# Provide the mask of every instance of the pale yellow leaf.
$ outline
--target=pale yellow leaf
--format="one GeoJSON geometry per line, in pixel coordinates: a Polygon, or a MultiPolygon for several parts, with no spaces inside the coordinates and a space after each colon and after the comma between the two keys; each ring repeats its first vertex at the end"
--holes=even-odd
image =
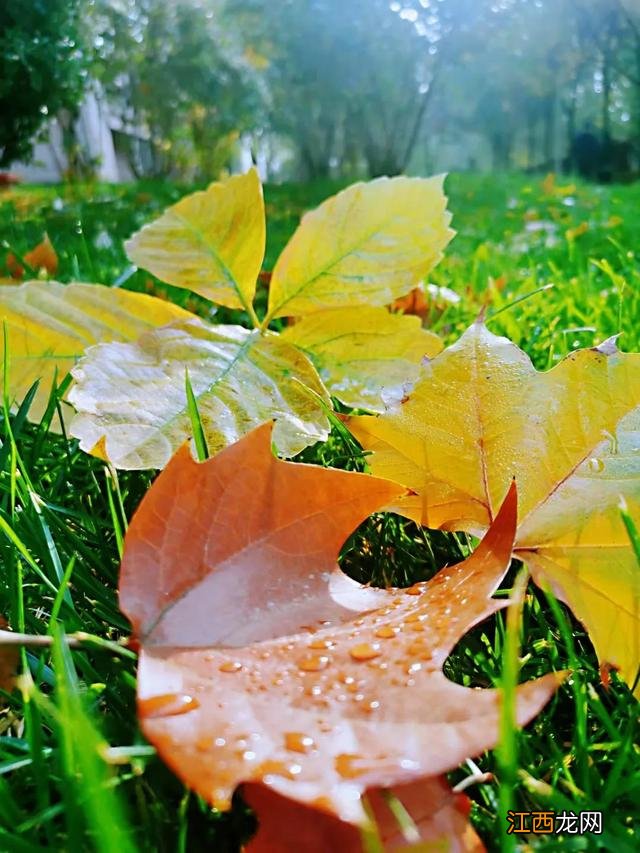
{"type": "Polygon", "coordinates": [[[52,281],[30,281],[20,285],[3,286],[0,290],[0,321],[6,325],[8,337],[9,369],[9,397],[19,404],[33,383],[40,378],[40,384],[28,414],[31,419],[38,420],[45,410],[54,378],[60,383],[87,347],[98,342],[112,340],[135,340],[143,331],[167,324],[177,319],[193,317],[190,313],[172,304],[154,297],[119,289],[90,284],[75,284],[65,285],[52,281]]]}
{"type": "Polygon", "coordinates": [[[252,303],[265,249],[265,227],[264,206],[260,182],[256,170],[252,169],[246,173],[211,185],[207,190],[193,193],[167,209],[160,218],[142,228],[125,245],[128,256],[134,264],[150,271],[163,281],[195,292],[212,301],[231,308],[240,308],[252,314],[252,303]]]}
{"type": "Polygon", "coordinates": [[[236,326],[210,326],[196,319],[149,332],[132,344],[112,343],[92,347],[73,371],[76,383],[69,396],[78,413],[69,431],[80,440],[82,449],[90,452],[104,436],[103,451],[114,465],[121,468],[162,468],[192,432],[185,388],[185,376],[187,369],[211,456],[265,420],[275,419],[274,442],[284,456],[293,456],[307,446],[327,437],[329,430],[326,410],[331,402],[314,367],[305,354],[272,333],[265,335],[236,326]]]}
{"type": "Polygon", "coordinates": [[[420,361],[425,357],[431,358],[442,350],[442,343],[438,336],[422,328],[419,317],[392,314],[385,308],[361,306],[356,308],[331,309],[306,316],[282,333],[282,337],[305,351],[315,363],[328,390],[343,403],[353,408],[360,408],[375,412],[384,412],[387,405],[401,400],[409,391],[418,377],[420,361]]]}
{"type": "Polygon", "coordinates": [[[386,178],[353,185],[327,200],[315,210],[307,213],[274,267],[270,288],[268,318],[303,315],[323,309],[363,304],[383,306],[412,289],[441,259],[443,250],[454,234],[449,225],[451,217],[446,208],[446,198],[443,192],[443,175],[427,179],[402,177],[386,178]]]}

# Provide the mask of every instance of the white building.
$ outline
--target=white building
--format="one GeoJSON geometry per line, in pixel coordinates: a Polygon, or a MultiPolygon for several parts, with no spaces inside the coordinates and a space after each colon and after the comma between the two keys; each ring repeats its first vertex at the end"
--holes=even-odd
{"type": "MultiPolygon", "coordinates": [[[[75,141],[81,152],[82,161],[90,165],[93,173],[98,179],[107,182],[119,182],[132,180],[149,169],[151,162],[151,151],[148,131],[129,122],[101,94],[97,85],[92,85],[87,91],[79,110],[79,114],[73,129],[75,141]]],[[[28,163],[18,162],[11,164],[10,171],[26,183],[49,183],[62,181],[70,166],[63,141],[64,133],[60,120],[54,117],[49,123],[44,137],[35,141],[32,159],[28,163]]]]}

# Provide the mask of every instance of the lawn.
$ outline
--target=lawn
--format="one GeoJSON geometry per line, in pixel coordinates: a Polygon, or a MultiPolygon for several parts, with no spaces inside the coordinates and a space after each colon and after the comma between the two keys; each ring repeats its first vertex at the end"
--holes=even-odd
{"type": "MultiPolygon", "coordinates": [[[[21,691],[0,698],[0,850],[233,851],[252,833],[253,818],[238,798],[231,813],[220,814],[183,789],[138,733],[135,714],[135,652],[117,643],[130,629],[118,609],[116,587],[122,532],[153,478],[150,473],[122,472],[114,479],[103,463],[25,419],[23,410],[6,417],[0,430],[0,609],[15,630],[36,634],[83,631],[96,637],[90,648],[22,651],[21,691]]],[[[538,369],[547,369],[573,350],[590,346],[619,333],[622,351],[640,350],[640,267],[636,254],[640,185],[600,187],[541,177],[452,175],[446,182],[457,235],[430,279],[435,291],[424,323],[450,344],[483,310],[490,330],[509,337],[529,354],[538,369]]],[[[487,753],[450,775],[454,785],[475,772],[494,775],[466,789],[473,801],[471,820],[490,850],[512,849],[517,842],[498,813],[506,805],[520,811],[602,810],[603,835],[528,838],[534,849],[633,851],[640,846],[634,815],[640,795],[637,703],[613,672],[605,689],[589,639],[568,612],[530,585],[523,610],[521,680],[568,667],[572,674],[536,720],[499,750],[487,753]]],[[[188,190],[166,183],[127,185],[16,188],[0,195],[0,266],[8,251],[22,257],[47,232],[59,256],[58,280],[95,282],[163,295],[210,317],[212,310],[203,300],[167,286],[128,265],[122,241],[188,190]]],[[[380,582],[377,554],[391,554],[384,580],[403,586],[432,576],[437,569],[469,552],[468,538],[446,533],[426,533],[397,516],[367,521],[345,545],[342,564],[354,578],[380,582]]],[[[505,642],[504,618],[499,614],[472,631],[447,662],[447,675],[463,685],[493,686],[500,680],[505,642]]],[[[304,212],[340,187],[328,184],[267,186],[267,272],[304,212]]],[[[347,455],[339,432],[325,445],[304,451],[304,461],[363,468],[365,460],[347,455]]],[[[217,319],[234,320],[234,311],[218,308],[217,319]]],[[[507,591],[516,574],[515,565],[504,584],[507,591]]]]}

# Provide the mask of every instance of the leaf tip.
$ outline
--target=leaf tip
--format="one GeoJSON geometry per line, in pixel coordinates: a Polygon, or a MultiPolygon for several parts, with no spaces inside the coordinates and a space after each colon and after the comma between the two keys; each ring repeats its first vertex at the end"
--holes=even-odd
{"type": "Polygon", "coordinates": [[[611,356],[617,354],[619,351],[617,343],[620,333],[619,333],[608,338],[597,346],[593,347],[593,352],[598,352],[607,356],[611,356]]]}
{"type": "Polygon", "coordinates": [[[474,322],[474,325],[482,327],[485,325],[487,310],[487,303],[484,303],[481,308],[474,322]]]}

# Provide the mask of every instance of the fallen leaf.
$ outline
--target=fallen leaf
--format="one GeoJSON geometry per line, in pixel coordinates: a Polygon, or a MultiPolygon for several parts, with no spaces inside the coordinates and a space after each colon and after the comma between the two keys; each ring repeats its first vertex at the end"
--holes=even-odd
{"type": "MultiPolygon", "coordinates": [[[[397,786],[387,791],[373,788],[366,792],[366,800],[375,823],[375,838],[385,851],[414,851],[422,853],[481,853],[486,849],[467,820],[470,808],[469,797],[453,792],[441,776],[397,786]],[[388,794],[399,800],[412,819],[420,838],[409,841],[402,835],[398,822],[387,804],[388,794]]],[[[242,787],[243,797],[255,812],[258,819],[258,833],[244,846],[245,853],[321,853],[332,850],[342,853],[362,853],[375,848],[373,844],[368,847],[360,829],[328,812],[299,803],[282,796],[261,783],[250,783],[242,787]]]]}
{"type": "Polygon", "coordinates": [[[565,235],[566,239],[570,242],[574,241],[579,237],[585,234],[589,230],[589,226],[588,222],[584,221],[578,225],[572,228],[566,230],[565,235]]]}
{"type": "MultiPolygon", "coordinates": [[[[499,691],[466,688],[448,681],[441,668],[453,647],[468,629],[506,604],[490,597],[509,567],[516,522],[516,496],[514,487],[484,540],[466,562],[442,570],[432,581],[404,589],[379,590],[357,584],[340,571],[335,561],[344,538],[369,514],[403,494],[399,485],[365,475],[284,462],[272,456],[270,426],[262,426],[206,463],[197,464],[183,447],[146,494],[128,529],[120,579],[120,603],[141,643],[138,676],[138,710],[143,731],[175,773],[209,802],[226,810],[239,783],[261,782],[282,795],[360,825],[367,823],[360,796],[371,787],[388,787],[438,775],[497,743],[500,713],[499,691]]],[[[553,674],[517,688],[517,720],[522,725],[534,716],[553,693],[562,677],[553,674]]]]}
{"type": "Polygon", "coordinates": [[[19,404],[35,380],[40,379],[40,384],[29,412],[29,418],[37,422],[45,411],[54,377],[59,383],[88,346],[103,340],[134,340],[144,331],[157,325],[163,325],[173,320],[193,316],[179,307],[152,297],[120,289],[87,284],[63,285],[54,281],[30,281],[20,285],[3,286],[0,290],[0,322],[5,322],[8,332],[9,372],[9,396],[19,404]]]}
{"type": "Polygon", "coordinates": [[[556,187],[556,177],[554,172],[549,172],[545,177],[541,183],[541,187],[544,195],[554,195],[556,187]]]}
{"type": "MultiPolygon", "coordinates": [[[[17,646],[0,645],[0,689],[10,693],[13,688],[19,660],[19,652],[17,646]]],[[[8,623],[6,619],[0,615],[0,631],[4,631],[8,629],[8,623]]]]}
{"type": "Polygon", "coordinates": [[[36,273],[43,268],[51,276],[55,275],[58,269],[58,258],[54,248],[47,234],[45,233],[42,241],[30,251],[24,255],[24,260],[36,273]]]}
{"type": "Polygon", "coordinates": [[[87,355],[72,373],[77,383],[69,397],[79,412],[71,431],[88,453],[98,446],[115,466],[129,468],[161,467],[193,432],[185,392],[185,369],[189,371],[210,452],[214,453],[265,420],[276,418],[276,446],[287,457],[328,436],[331,398],[315,367],[325,376],[331,393],[348,405],[382,412],[385,402],[403,397],[423,355],[433,356],[441,346],[438,338],[406,318],[392,316],[382,307],[373,306],[405,291],[440,259],[443,247],[452,236],[441,178],[423,179],[394,178],[354,185],[306,216],[279,260],[271,278],[270,298],[281,301],[260,323],[252,304],[264,252],[265,234],[264,208],[258,175],[254,170],[184,198],[127,242],[129,257],[169,283],[184,287],[230,307],[243,308],[261,337],[238,327],[196,325],[146,336],[134,346],[100,346],[87,355]],[[278,340],[268,329],[271,318],[288,314],[304,318],[278,340]],[[323,308],[322,315],[305,321],[304,314],[323,308]]]}
{"type": "Polygon", "coordinates": [[[441,260],[443,250],[455,233],[448,227],[452,217],[446,210],[447,199],[443,192],[443,175],[427,179],[400,177],[379,179],[366,183],[357,183],[328,199],[316,209],[307,213],[277,261],[271,279],[267,320],[278,317],[302,315],[325,309],[357,305],[384,306],[411,290],[441,260]]]}
{"type": "Polygon", "coordinates": [[[450,306],[458,304],[461,300],[460,295],[449,288],[431,283],[421,283],[406,296],[395,300],[391,307],[393,311],[398,311],[406,315],[415,315],[420,317],[423,322],[427,319],[428,315],[435,316],[442,314],[450,306]]]}
{"type": "Polygon", "coordinates": [[[263,260],[265,245],[265,227],[264,206],[260,182],[256,170],[252,168],[247,174],[232,177],[222,182],[211,184],[207,190],[190,194],[166,210],[161,217],[140,229],[125,245],[128,257],[135,264],[151,272],[163,281],[195,292],[214,302],[233,308],[242,308],[250,313],[258,274],[263,260]]]}
{"type": "Polygon", "coordinates": [[[369,455],[372,473],[397,480],[411,489],[413,494],[394,503],[394,509],[431,528],[480,532],[489,526],[512,476],[518,478],[520,523],[516,540],[516,555],[527,563],[537,583],[549,583],[587,628],[600,659],[619,667],[626,681],[633,682],[640,663],[640,571],[618,511],[619,496],[624,494],[633,515],[640,515],[640,354],[620,354],[612,340],[594,349],[575,351],[547,373],[536,372],[528,356],[508,340],[494,335],[481,323],[475,324],[455,343],[426,366],[408,401],[379,418],[353,417],[349,425],[369,455]]]}
{"type": "Polygon", "coordinates": [[[429,310],[429,302],[425,295],[424,285],[421,283],[404,296],[400,297],[393,302],[391,307],[393,311],[400,312],[405,315],[414,315],[420,317],[423,321],[426,317],[429,310]]]}
{"type": "Polygon", "coordinates": [[[19,280],[23,278],[25,272],[24,268],[13,252],[9,252],[6,257],[5,262],[6,269],[13,281],[19,280]]]}
{"type": "Polygon", "coordinates": [[[283,331],[281,337],[302,350],[312,359],[329,391],[345,405],[374,412],[383,412],[386,404],[402,399],[418,378],[420,362],[424,356],[432,357],[442,350],[442,341],[433,333],[422,329],[419,318],[392,314],[385,308],[360,306],[356,308],[337,309],[316,312],[303,318],[283,331]]]}
{"type": "Polygon", "coordinates": [[[275,418],[274,440],[281,454],[291,457],[313,443],[326,439],[330,431],[326,410],[331,408],[330,399],[312,363],[303,353],[273,333],[264,334],[233,325],[211,326],[195,318],[145,333],[134,343],[109,342],[93,347],[71,372],[76,382],[67,397],[78,413],[70,425],[70,434],[79,439],[81,448],[90,453],[102,437],[102,448],[116,468],[161,468],[192,433],[185,384],[186,370],[189,375],[210,453],[214,454],[265,420],[275,418]]]}

